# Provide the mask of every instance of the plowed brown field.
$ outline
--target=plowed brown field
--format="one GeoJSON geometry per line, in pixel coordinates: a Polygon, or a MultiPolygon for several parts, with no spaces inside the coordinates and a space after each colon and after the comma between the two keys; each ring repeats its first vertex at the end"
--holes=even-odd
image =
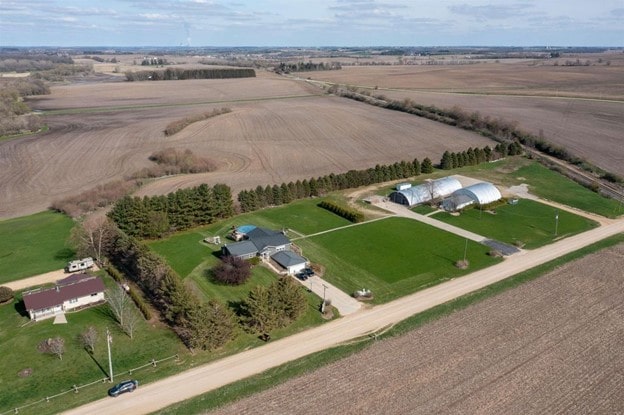
{"type": "Polygon", "coordinates": [[[407,159],[430,157],[437,161],[445,149],[456,150],[493,143],[481,136],[408,115],[373,107],[341,98],[320,95],[320,90],[304,83],[262,73],[258,78],[227,80],[78,84],[54,87],[52,95],[31,101],[35,108],[45,110],[62,110],[45,116],[51,131],[40,135],[0,142],[0,217],[14,217],[46,209],[54,200],[73,195],[102,183],[121,178],[149,165],[148,156],[156,150],[173,146],[212,159],[219,169],[212,173],[172,177],[154,182],[142,190],[142,194],[164,193],[182,187],[203,183],[227,183],[235,191],[260,185],[280,183],[407,159]],[[170,121],[224,106],[230,107],[233,112],[192,125],[173,137],[165,138],[162,132],[170,121]]]}
{"type": "Polygon", "coordinates": [[[564,413],[620,413],[624,411],[624,356],[621,352],[624,335],[624,246],[619,245],[568,264],[540,278],[431,323],[400,337],[382,341],[355,355],[218,410],[217,414],[254,414],[260,412],[270,414],[313,414],[330,413],[353,414],[392,414],[471,413],[489,414],[564,413]]]}
{"type": "Polygon", "coordinates": [[[518,122],[519,127],[537,135],[542,131],[546,140],[569,149],[573,153],[609,171],[624,175],[624,79],[623,60],[616,60],[612,66],[567,67],[541,66],[531,66],[525,61],[454,66],[412,66],[346,67],[339,71],[320,72],[301,74],[320,80],[370,87],[379,86],[378,93],[393,99],[401,100],[408,97],[419,103],[447,108],[458,106],[470,112],[477,111],[484,115],[518,122]]]}

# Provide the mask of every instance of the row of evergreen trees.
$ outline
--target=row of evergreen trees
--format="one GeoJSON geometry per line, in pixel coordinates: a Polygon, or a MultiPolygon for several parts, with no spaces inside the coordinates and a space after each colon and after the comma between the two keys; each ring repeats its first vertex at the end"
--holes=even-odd
{"type": "Polygon", "coordinates": [[[410,162],[403,161],[388,165],[377,165],[373,168],[361,170],[353,170],[340,174],[331,174],[316,178],[270,186],[263,187],[259,186],[252,190],[244,190],[238,193],[238,200],[242,212],[249,212],[269,206],[275,206],[288,203],[295,200],[323,195],[331,191],[340,190],[416,176],[422,173],[426,174],[433,172],[433,164],[429,158],[425,158],[421,163],[417,158],[410,162]]]}
{"type": "Polygon", "coordinates": [[[217,184],[212,187],[205,184],[196,187],[183,189],[164,195],[140,198],[127,196],[119,200],[113,207],[108,215],[122,231],[134,237],[150,238],[159,237],[171,231],[181,230],[201,225],[209,224],[219,219],[231,217],[234,213],[233,201],[230,188],[223,184],[217,184]]]}
{"type": "Polygon", "coordinates": [[[127,81],[145,81],[149,80],[153,81],[166,80],[210,79],[218,79],[237,78],[256,77],[255,69],[249,68],[214,68],[208,69],[198,68],[192,69],[172,68],[168,68],[163,70],[128,72],[125,73],[127,81]]]}

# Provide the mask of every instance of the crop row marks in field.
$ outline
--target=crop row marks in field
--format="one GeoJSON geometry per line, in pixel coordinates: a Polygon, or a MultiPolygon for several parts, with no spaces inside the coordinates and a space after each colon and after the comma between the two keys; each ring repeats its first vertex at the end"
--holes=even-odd
{"type": "Polygon", "coordinates": [[[179,103],[143,104],[97,107],[64,109],[54,110],[42,110],[40,115],[65,115],[85,113],[112,112],[126,110],[146,110],[156,108],[171,108],[189,106],[195,106],[215,104],[240,103],[266,101],[302,98],[317,97],[320,95],[310,94],[302,95],[291,95],[268,97],[223,100],[179,103]]]}

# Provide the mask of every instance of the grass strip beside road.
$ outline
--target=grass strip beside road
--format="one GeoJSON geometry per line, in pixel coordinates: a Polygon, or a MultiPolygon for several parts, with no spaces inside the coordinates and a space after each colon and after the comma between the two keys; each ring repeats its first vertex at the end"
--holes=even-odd
{"type": "MultiPolygon", "coordinates": [[[[348,344],[329,349],[266,371],[260,374],[231,384],[180,403],[168,407],[153,413],[164,415],[184,413],[189,414],[202,414],[225,405],[268,389],[290,379],[304,374],[362,350],[371,345],[376,340],[366,337],[348,344]]],[[[413,316],[401,322],[377,337],[377,341],[401,335],[417,328],[427,323],[451,314],[483,300],[538,278],[566,263],[590,254],[624,242],[624,235],[618,235],[603,240],[494,284],[413,316]]]]}

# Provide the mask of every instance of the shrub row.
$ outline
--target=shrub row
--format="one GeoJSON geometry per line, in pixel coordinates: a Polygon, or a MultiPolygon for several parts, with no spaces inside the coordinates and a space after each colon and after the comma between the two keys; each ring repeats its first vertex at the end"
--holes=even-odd
{"type": "MultiPolygon", "coordinates": [[[[148,306],[143,299],[131,286],[128,292],[129,296],[130,296],[143,315],[146,320],[150,320],[152,316],[151,312],[148,306]]],[[[108,274],[118,283],[121,284],[125,283],[125,277],[116,267],[112,265],[108,265],[105,269],[108,274]]]]}
{"type": "Polygon", "coordinates": [[[318,204],[318,206],[338,215],[350,221],[356,223],[364,221],[364,215],[360,212],[354,209],[344,207],[329,201],[323,201],[318,204]]]}
{"type": "Polygon", "coordinates": [[[164,132],[165,136],[171,136],[175,134],[183,129],[189,125],[196,122],[205,120],[219,115],[226,114],[231,112],[230,108],[225,107],[220,109],[214,109],[213,111],[187,117],[180,120],[173,121],[166,126],[164,132]]]}

